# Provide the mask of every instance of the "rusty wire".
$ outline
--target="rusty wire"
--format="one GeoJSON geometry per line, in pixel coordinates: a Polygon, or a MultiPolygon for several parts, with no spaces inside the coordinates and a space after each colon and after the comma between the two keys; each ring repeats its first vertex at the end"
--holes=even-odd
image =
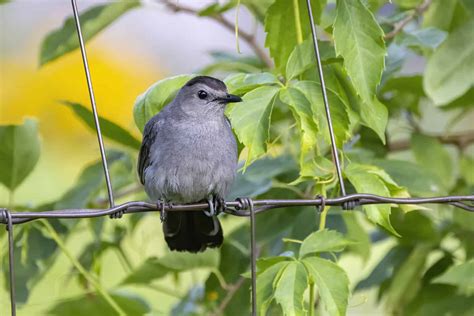
{"type": "MultiPolygon", "coordinates": [[[[258,254],[255,237],[256,231],[255,215],[270,210],[280,208],[312,206],[321,211],[326,206],[340,206],[344,209],[350,210],[357,206],[375,204],[444,204],[451,205],[470,212],[474,212],[474,195],[433,197],[401,198],[385,197],[366,193],[346,194],[345,188],[333,132],[332,123],[317,40],[316,28],[310,4],[310,0],[306,0],[308,16],[310,22],[318,73],[320,78],[323,100],[325,107],[331,144],[333,159],[336,169],[342,196],[333,198],[326,198],[320,195],[312,199],[279,199],[253,200],[247,197],[225,202],[224,212],[235,216],[250,217],[250,232],[252,295],[252,315],[256,315],[256,261],[258,254]]],[[[136,201],[127,202],[119,205],[114,204],[113,194],[99,122],[85,46],[83,40],[76,0],[71,1],[76,27],[94,119],[106,183],[110,207],[103,209],[69,209],[34,212],[16,212],[0,207],[0,224],[5,224],[8,232],[9,274],[11,309],[11,315],[16,316],[14,273],[14,236],[13,231],[14,225],[25,223],[38,219],[68,219],[91,218],[118,214],[131,214],[147,212],[180,211],[203,211],[209,208],[208,203],[197,203],[182,205],[177,205],[136,201]]]]}

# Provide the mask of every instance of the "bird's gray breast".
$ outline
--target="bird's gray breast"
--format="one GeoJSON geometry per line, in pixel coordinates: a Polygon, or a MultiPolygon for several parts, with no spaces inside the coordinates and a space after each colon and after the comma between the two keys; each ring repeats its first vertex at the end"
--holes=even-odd
{"type": "Polygon", "coordinates": [[[165,199],[172,202],[187,203],[196,202],[207,198],[211,194],[223,198],[228,192],[235,176],[237,165],[237,149],[236,142],[228,122],[223,117],[215,120],[185,120],[181,121],[173,120],[159,122],[157,137],[150,149],[151,164],[145,171],[145,188],[149,196],[153,199],[165,199]]]}

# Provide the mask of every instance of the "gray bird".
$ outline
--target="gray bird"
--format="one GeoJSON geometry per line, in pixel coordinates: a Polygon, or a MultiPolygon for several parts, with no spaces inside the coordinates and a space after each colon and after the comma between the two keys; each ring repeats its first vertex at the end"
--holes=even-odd
{"type": "Polygon", "coordinates": [[[198,76],[187,82],[179,91],[173,101],[166,106],[145,125],[138,163],[138,173],[148,195],[154,202],[159,200],[176,204],[192,203],[206,201],[210,203],[210,212],[172,211],[162,214],[163,228],[165,239],[171,250],[195,252],[203,251],[208,247],[219,247],[223,241],[223,232],[215,210],[222,207],[223,201],[233,182],[237,167],[237,146],[230,123],[224,114],[226,104],[232,102],[240,102],[242,98],[228,93],[225,84],[220,80],[206,76],[198,76]]]}

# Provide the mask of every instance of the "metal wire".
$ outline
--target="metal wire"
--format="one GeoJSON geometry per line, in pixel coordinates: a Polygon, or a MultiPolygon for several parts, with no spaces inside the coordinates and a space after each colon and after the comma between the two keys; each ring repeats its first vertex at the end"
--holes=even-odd
{"type": "MultiPolygon", "coordinates": [[[[308,206],[317,207],[323,203],[330,206],[342,206],[349,202],[355,202],[359,205],[384,204],[446,204],[463,209],[470,212],[474,212],[474,195],[413,198],[401,198],[385,197],[371,194],[358,193],[354,194],[349,194],[343,197],[329,198],[322,199],[318,197],[314,199],[278,199],[252,200],[255,210],[255,215],[272,209],[283,208],[308,206]]],[[[207,210],[209,206],[208,203],[178,204],[166,204],[162,207],[158,208],[156,203],[140,201],[133,201],[117,205],[111,208],[101,209],[72,209],[56,210],[36,212],[19,212],[9,211],[13,225],[20,224],[42,218],[68,219],[73,218],[91,218],[105,216],[120,212],[124,214],[130,214],[148,212],[159,212],[163,210],[167,212],[178,211],[200,211],[207,210]]],[[[228,214],[245,217],[251,215],[241,198],[234,201],[225,201],[226,207],[224,212],[228,214]]],[[[0,212],[0,224],[8,224],[8,220],[4,212],[0,212]]]]}
{"type": "Polygon", "coordinates": [[[109,202],[109,206],[112,207],[114,206],[114,200],[112,186],[110,178],[104,146],[103,141],[97,109],[95,99],[91,77],[89,68],[87,56],[80,23],[80,19],[77,6],[76,0],[71,0],[72,9],[75,21],[76,29],[79,41],[83,64],[85,72],[86,78],[90,99],[94,119],[101,158],[107,187],[109,202]]]}
{"type": "Polygon", "coordinates": [[[9,279],[10,293],[11,315],[16,316],[16,299],[15,301],[16,296],[14,276],[14,242],[13,227],[13,223],[11,215],[9,211],[5,209],[2,213],[3,213],[6,219],[7,223],[6,228],[8,233],[8,237],[9,269],[9,279]]]}
{"type": "Polygon", "coordinates": [[[306,0],[307,7],[309,20],[311,28],[315,58],[317,62],[317,67],[321,85],[321,89],[325,110],[328,126],[328,130],[330,135],[331,145],[331,149],[334,162],[336,169],[342,196],[346,196],[346,192],[339,159],[335,139],[329,105],[326,89],[322,65],[319,51],[317,33],[313,16],[310,0],[306,0]]]}

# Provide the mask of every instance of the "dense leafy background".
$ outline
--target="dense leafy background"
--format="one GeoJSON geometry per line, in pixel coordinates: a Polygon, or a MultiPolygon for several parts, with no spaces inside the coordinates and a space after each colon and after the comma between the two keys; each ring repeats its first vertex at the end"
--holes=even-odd
{"type": "MultiPolygon", "coordinates": [[[[319,43],[336,139],[349,192],[362,192],[397,197],[470,194],[474,191],[473,135],[457,126],[460,118],[473,114],[474,78],[474,8],[470,0],[395,0],[391,2],[378,0],[311,1],[322,39],[319,43]]],[[[350,314],[352,306],[360,305],[369,289],[375,291],[380,310],[401,315],[470,315],[474,313],[474,215],[447,206],[369,205],[352,212],[343,212],[338,208],[328,208],[320,215],[312,208],[283,209],[259,215],[257,220],[258,262],[258,310],[261,315],[350,314]],[[354,262],[369,266],[369,274],[350,279],[346,271],[354,262]]],[[[134,255],[141,249],[128,238],[149,229],[159,234],[157,218],[150,224],[150,215],[136,215],[117,222],[106,219],[70,221],[38,221],[15,229],[17,299],[20,306],[28,302],[30,293],[60,256],[66,256],[73,276],[60,282],[76,282],[81,286],[75,296],[49,306],[48,313],[54,315],[142,315],[161,311],[159,303],[142,295],[144,288],[173,296],[174,306],[167,312],[173,315],[246,314],[249,309],[249,247],[248,224],[246,220],[223,216],[226,233],[225,244],[218,250],[195,255],[162,251],[159,257],[153,256],[137,261],[134,255]],[[105,287],[103,280],[110,263],[124,267],[114,276],[114,287],[105,287]],[[79,253],[68,248],[68,242],[86,236],[79,253]]],[[[266,51],[256,48],[256,57],[214,52],[215,61],[200,72],[223,78],[231,92],[242,96],[244,102],[230,106],[227,112],[240,143],[241,170],[229,198],[248,196],[259,198],[310,198],[317,194],[336,197],[340,192],[332,163],[319,79],[316,71],[305,0],[232,0],[201,8],[195,13],[203,18],[221,19],[223,13],[234,11],[238,5],[246,7],[266,31],[265,45],[273,61],[269,61],[266,51]]],[[[28,119],[21,125],[0,125],[0,182],[13,193],[34,168],[40,154],[40,144],[36,121],[28,119]]],[[[101,117],[102,134],[113,144],[107,152],[114,190],[119,199],[125,201],[142,191],[134,174],[139,141],[130,130],[101,117]]],[[[99,161],[85,167],[76,184],[60,198],[44,205],[26,206],[9,202],[10,208],[41,210],[65,208],[105,207],[107,203],[101,165],[99,161]]],[[[179,87],[193,75],[185,74],[160,80],[137,98],[133,113],[137,129],[142,131],[146,121],[170,101],[179,87]]],[[[138,1],[126,1],[92,7],[81,14],[85,39],[89,40],[122,16],[142,4],[138,1]]],[[[41,45],[39,61],[42,66],[78,48],[73,22],[70,16],[62,26],[48,34],[41,45]]],[[[93,132],[92,115],[87,106],[74,100],[64,100],[61,104],[70,109],[93,132]]],[[[240,37],[249,42],[256,41],[243,32],[240,37]]]]}

